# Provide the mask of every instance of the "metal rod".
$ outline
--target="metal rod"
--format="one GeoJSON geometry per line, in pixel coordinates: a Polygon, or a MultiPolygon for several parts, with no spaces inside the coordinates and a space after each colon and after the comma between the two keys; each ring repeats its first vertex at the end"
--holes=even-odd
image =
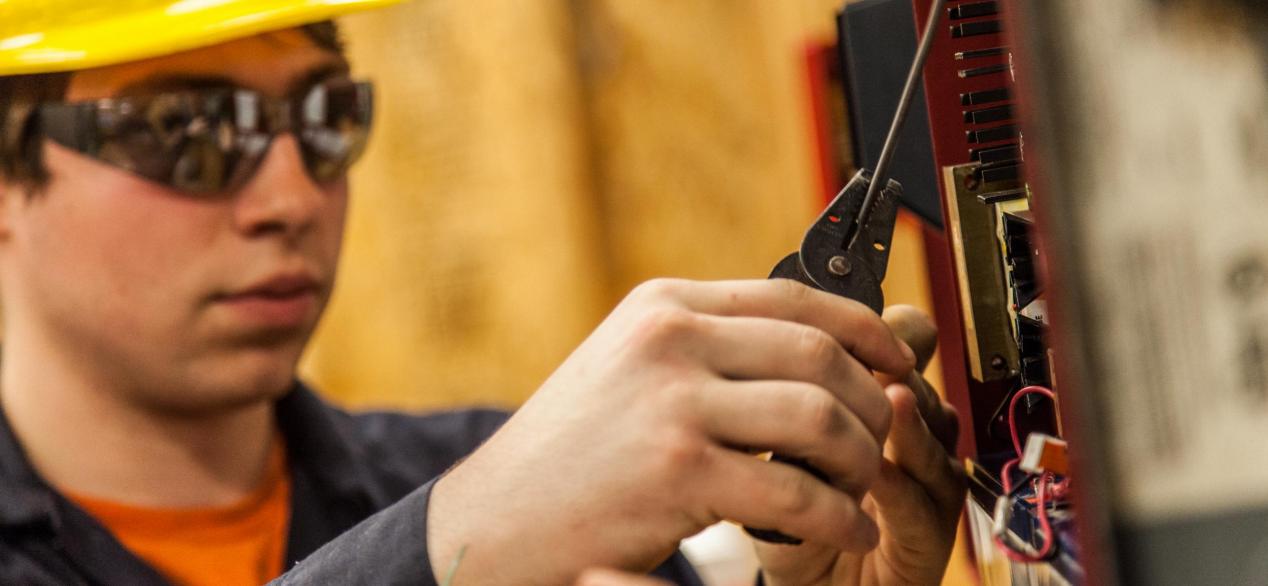
{"type": "Polygon", "coordinates": [[[935,38],[935,33],[947,0],[934,0],[921,41],[908,75],[893,119],[861,208],[855,222],[853,234],[845,249],[851,249],[863,226],[867,223],[875,200],[882,188],[888,181],[887,175],[898,141],[898,136],[908,114],[925,63],[935,38]]]}

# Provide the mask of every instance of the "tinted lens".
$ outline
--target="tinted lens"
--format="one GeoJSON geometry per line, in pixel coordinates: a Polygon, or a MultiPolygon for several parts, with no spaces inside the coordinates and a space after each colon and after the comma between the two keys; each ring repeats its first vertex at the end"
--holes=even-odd
{"type": "Polygon", "coordinates": [[[269,135],[263,121],[261,98],[252,92],[225,89],[179,92],[78,103],[57,103],[40,106],[43,135],[55,142],[152,181],[191,193],[201,194],[222,192],[247,177],[267,149],[269,135]]]}
{"type": "Polygon", "coordinates": [[[306,167],[311,177],[318,183],[327,183],[341,177],[364,151],[372,116],[372,90],[369,83],[355,83],[344,79],[316,85],[302,100],[296,113],[296,128],[306,167]]]}
{"type": "Polygon", "coordinates": [[[167,183],[181,190],[196,193],[209,193],[223,189],[231,176],[232,163],[236,157],[232,150],[232,113],[224,111],[228,106],[228,95],[216,94],[191,103],[192,115],[183,120],[173,116],[173,121],[182,125],[173,128],[165,138],[165,145],[169,145],[177,154],[167,183]]]}
{"type": "Polygon", "coordinates": [[[245,157],[237,137],[235,122],[237,111],[234,92],[226,91],[172,93],[121,101],[113,106],[99,109],[97,159],[129,170],[143,177],[192,193],[212,193],[227,189],[245,157]]]}
{"type": "Polygon", "coordinates": [[[218,193],[241,186],[254,174],[277,132],[293,131],[297,136],[307,171],[316,182],[325,184],[342,176],[364,151],[372,113],[372,91],[370,83],[337,80],[315,85],[298,104],[269,98],[248,90],[216,89],[179,92],[78,103],[58,103],[41,105],[41,124],[46,137],[70,148],[153,181],[196,194],[218,193]]]}

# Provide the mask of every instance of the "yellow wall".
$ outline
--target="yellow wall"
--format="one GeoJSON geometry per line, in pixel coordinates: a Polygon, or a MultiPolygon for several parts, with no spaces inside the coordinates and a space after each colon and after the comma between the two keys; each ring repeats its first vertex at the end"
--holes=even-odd
{"type": "Polygon", "coordinates": [[[611,297],[603,251],[597,246],[600,230],[584,136],[586,126],[566,6],[562,3],[477,0],[421,1],[348,19],[345,23],[356,70],[379,81],[378,125],[365,161],[356,169],[344,260],[332,304],[301,369],[329,395],[347,404],[426,407],[475,402],[509,405],[519,403],[603,314],[611,297]]]}

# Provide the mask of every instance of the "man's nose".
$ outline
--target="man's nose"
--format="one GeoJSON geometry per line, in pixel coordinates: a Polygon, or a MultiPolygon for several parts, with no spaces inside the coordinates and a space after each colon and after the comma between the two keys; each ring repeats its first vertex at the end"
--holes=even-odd
{"type": "Polygon", "coordinates": [[[287,133],[275,138],[254,176],[235,194],[234,219],[239,231],[251,236],[279,233],[289,238],[300,236],[310,228],[328,199],[325,190],[314,182],[306,171],[298,143],[292,134],[287,133]]]}

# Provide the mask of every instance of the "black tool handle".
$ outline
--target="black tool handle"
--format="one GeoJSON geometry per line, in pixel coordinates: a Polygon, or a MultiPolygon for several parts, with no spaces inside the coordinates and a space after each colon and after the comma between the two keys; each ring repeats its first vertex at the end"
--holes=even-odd
{"type": "MultiPolygon", "coordinates": [[[[800,266],[799,253],[793,253],[784,258],[772,271],[770,278],[787,278],[798,281],[812,287],[819,288],[800,266]]],[[[754,528],[747,525],[743,527],[746,533],[757,539],[771,543],[790,545],[800,545],[803,541],[799,538],[787,535],[777,530],[754,528]]],[[[778,454],[773,454],[770,460],[793,465],[806,471],[825,483],[829,482],[828,476],[802,459],[782,456],[778,454]]]]}

